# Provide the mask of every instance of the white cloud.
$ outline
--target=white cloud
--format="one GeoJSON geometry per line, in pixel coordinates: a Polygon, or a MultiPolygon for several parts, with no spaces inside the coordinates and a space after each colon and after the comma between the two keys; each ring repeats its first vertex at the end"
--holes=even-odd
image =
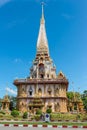
{"type": "Polygon", "coordinates": [[[17,91],[12,89],[8,87],[7,86],[6,91],[12,94],[17,95],[17,91]]]}
{"type": "Polygon", "coordinates": [[[16,21],[9,22],[7,25],[7,29],[9,29],[16,26],[17,25],[17,21],[15,20],[16,21]]]}
{"type": "Polygon", "coordinates": [[[1,7],[6,4],[12,1],[10,0],[0,0],[0,7],[1,7]]]}
{"type": "Polygon", "coordinates": [[[15,64],[16,63],[19,63],[23,61],[19,58],[18,58],[14,59],[15,64]]]}
{"type": "Polygon", "coordinates": [[[74,18],[74,16],[67,14],[62,14],[62,16],[66,19],[70,19],[74,18]]]}
{"type": "Polygon", "coordinates": [[[14,27],[19,24],[20,25],[24,24],[26,21],[25,17],[24,19],[20,19],[11,21],[8,23],[7,22],[6,28],[9,29],[13,28],[14,27]]]}

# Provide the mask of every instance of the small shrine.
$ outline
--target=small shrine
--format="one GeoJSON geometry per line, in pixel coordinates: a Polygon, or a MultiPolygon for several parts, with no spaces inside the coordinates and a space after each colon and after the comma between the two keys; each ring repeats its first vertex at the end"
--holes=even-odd
{"type": "Polygon", "coordinates": [[[84,108],[82,99],[81,98],[76,96],[75,94],[72,100],[68,100],[68,107],[67,105],[68,112],[76,112],[79,113],[77,112],[82,113],[84,112],[84,108]]]}
{"type": "Polygon", "coordinates": [[[10,103],[10,99],[9,101],[8,95],[5,95],[3,99],[2,100],[2,108],[0,109],[7,111],[9,111],[10,103]]]}

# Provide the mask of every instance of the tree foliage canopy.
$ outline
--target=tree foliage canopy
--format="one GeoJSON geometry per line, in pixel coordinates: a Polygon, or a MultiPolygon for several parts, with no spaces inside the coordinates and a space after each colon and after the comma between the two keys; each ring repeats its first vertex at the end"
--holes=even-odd
{"type": "Polygon", "coordinates": [[[87,112],[87,90],[85,90],[82,95],[82,97],[81,95],[83,102],[84,108],[87,112]]]}
{"type": "Polygon", "coordinates": [[[77,101],[81,99],[81,94],[79,92],[75,92],[69,91],[68,93],[67,91],[67,96],[68,100],[72,100],[70,101],[75,100],[77,101]]]}

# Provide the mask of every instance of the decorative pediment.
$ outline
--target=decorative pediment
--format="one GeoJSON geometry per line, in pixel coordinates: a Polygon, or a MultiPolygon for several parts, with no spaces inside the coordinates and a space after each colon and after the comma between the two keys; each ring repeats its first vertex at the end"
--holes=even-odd
{"type": "Polygon", "coordinates": [[[66,79],[66,78],[62,71],[60,71],[57,77],[59,79],[66,79]]]}
{"type": "Polygon", "coordinates": [[[10,102],[8,95],[5,95],[2,101],[3,102],[10,102]]]}

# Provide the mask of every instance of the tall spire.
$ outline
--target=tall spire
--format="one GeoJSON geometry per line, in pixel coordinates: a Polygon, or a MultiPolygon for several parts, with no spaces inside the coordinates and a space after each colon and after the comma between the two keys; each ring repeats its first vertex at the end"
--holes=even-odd
{"type": "Polygon", "coordinates": [[[44,14],[44,2],[42,2],[42,14],[41,23],[45,24],[43,23],[45,23],[44,14]]]}
{"type": "Polygon", "coordinates": [[[42,14],[41,18],[40,25],[39,33],[37,41],[37,53],[47,53],[49,55],[48,41],[47,38],[46,33],[45,24],[44,11],[44,4],[42,1],[42,14]]]}

